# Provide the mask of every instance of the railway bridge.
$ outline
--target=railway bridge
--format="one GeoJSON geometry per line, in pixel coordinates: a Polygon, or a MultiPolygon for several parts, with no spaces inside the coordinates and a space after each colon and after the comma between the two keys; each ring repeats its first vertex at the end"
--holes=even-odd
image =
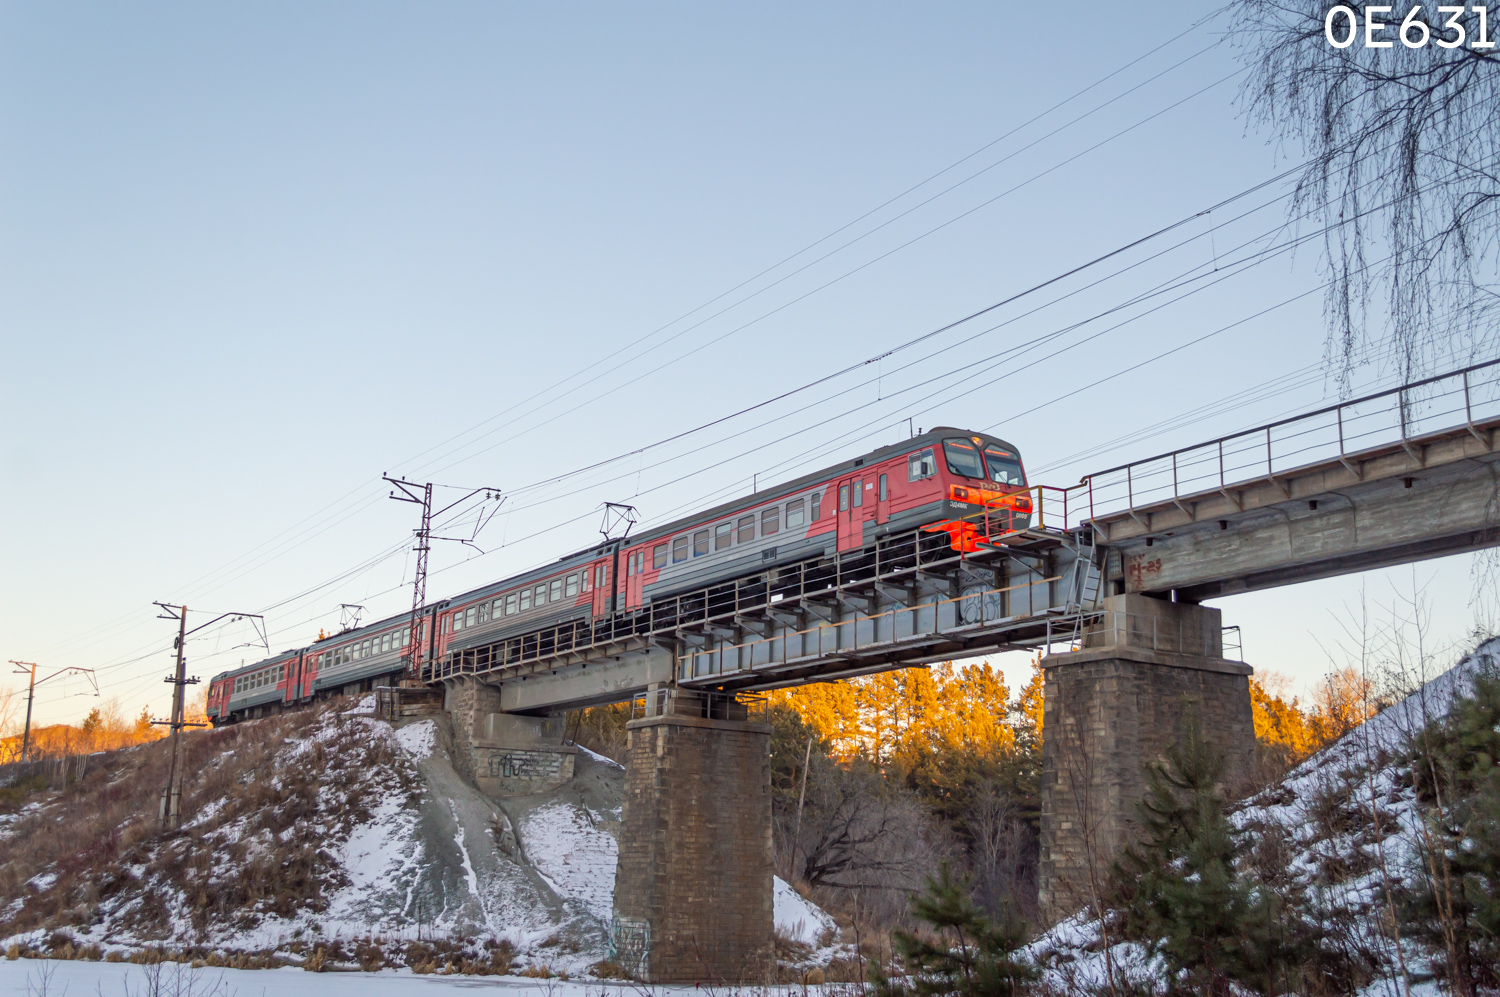
{"type": "Polygon", "coordinates": [[[560,714],[583,706],[629,701],[626,791],[611,938],[613,959],[651,982],[764,979],[772,964],[769,727],[758,712],[756,692],[1005,650],[1040,650],[1045,656],[1041,900],[1049,915],[1065,914],[1086,898],[1090,873],[1130,839],[1135,802],[1144,792],[1143,768],[1175,741],[1186,709],[1196,711],[1237,764],[1248,763],[1253,744],[1248,675],[1210,598],[1500,545],[1500,361],[1461,370],[1088,475],[1074,486],[1032,488],[1034,515],[1027,529],[1004,533],[983,517],[888,537],[877,548],[831,553],[736,582],[655,602],[625,628],[562,633],[533,645],[533,656],[495,666],[462,656],[427,666],[429,680],[443,684],[457,739],[483,789],[500,796],[553,786],[571,777],[573,748],[564,743],[560,714]]]}

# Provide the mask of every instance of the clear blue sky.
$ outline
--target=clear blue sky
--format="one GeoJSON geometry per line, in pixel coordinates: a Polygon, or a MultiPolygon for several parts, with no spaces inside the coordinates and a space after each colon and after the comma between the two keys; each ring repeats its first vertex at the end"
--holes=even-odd
{"type": "MultiPolygon", "coordinates": [[[[5,5],[0,11],[0,540],[0,657],[97,668],[103,693],[164,712],[170,624],[153,618],[151,600],[186,601],[193,611],[265,610],[274,649],[306,644],[353,602],[380,616],[407,606],[409,507],[383,500],[382,470],[512,490],[732,412],[942,325],[1272,177],[1296,158],[1237,113],[1237,64],[1209,23],[1185,34],[1202,5],[1164,2],[1125,17],[1061,7],[1052,23],[992,5],[444,5],[5,5]]],[[[1098,270],[758,415],[558,486],[518,491],[481,540],[486,556],[440,544],[429,592],[447,594],[576,549],[593,537],[601,500],[631,501],[656,520],[905,435],[904,423],[995,427],[1055,480],[1314,405],[1335,389],[1315,373],[1325,343],[1317,292],[1059,403],[1053,399],[1318,286],[1315,245],[1237,273],[1228,265],[1284,219],[1280,185],[1214,213],[1123,261],[1139,265],[1091,289],[1098,270]],[[1080,458],[1078,454],[1297,370],[1299,386],[1080,458]],[[1158,311],[1072,326],[1197,267],[1195,293],[1158,311]],[[953,369],[1060,331],[977,378],[929,398],[953,369]]],[[[1227,621],[1245,626],[1247,660],[1306,682],[1321,673],[1346,606],[1413,586],[1409,568],[1223,601],[1227,621]]],[[[1416,569],[1435,606],[1432,640],[1457,640],[1472,624],[1467,557],[1416,569]]],[[[248,656],[244,630],[224,630],[190,646],[190,671],[205,677],[248,656]]],[[[74,719],[96,702],[59,681],[40,698],[40,720],[74,719]]],[[[1355,379],[1373,385],[1392,373],[1376,358],[1355,379]]]]}

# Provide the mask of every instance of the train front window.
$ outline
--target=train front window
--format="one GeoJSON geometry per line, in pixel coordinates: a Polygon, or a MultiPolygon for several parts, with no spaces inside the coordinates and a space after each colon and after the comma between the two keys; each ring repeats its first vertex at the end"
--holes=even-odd
{"type": "Polygon", "coordinates": [[[1012,453],[994,448],[986,448],[985,455],[992,481],[1011,486],[1025,486],[1025,480],[1019,460],[1012,453]]]}
{"type": "Polygon", "coordinates": [[[982,460],[976,447],[965,439],[944,440],[944,449],[949,469],[952,473],[970,478],[985,479],[986,475],[982,460]]]}

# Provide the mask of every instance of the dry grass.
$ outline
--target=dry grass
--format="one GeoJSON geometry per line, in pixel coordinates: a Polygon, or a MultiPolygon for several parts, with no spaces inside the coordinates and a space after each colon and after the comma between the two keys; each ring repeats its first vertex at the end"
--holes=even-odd
{"type": "Polygon", "coordinates": [[[35,787],[0,799],[0,812],[20,813],[10,826],[0,876],[0,935],[87,928],[107,919],[111,929],[141,938],[179,938],[185,921],[202,941],[211,926],[248,927],[265,915],[320,911],[343,875],[327,846],[342,840],[394,780],[403,792],[414,789],[414,772],[393,753],[388,738],[373,736],[366,722],[340,714],[340,704],[188,735],[184,737],[184,811],[189,827],[163,834],[155,820],[169,760],[169,742],[163,741],[95,755],[84,775],[57,787],[35,787]]]}

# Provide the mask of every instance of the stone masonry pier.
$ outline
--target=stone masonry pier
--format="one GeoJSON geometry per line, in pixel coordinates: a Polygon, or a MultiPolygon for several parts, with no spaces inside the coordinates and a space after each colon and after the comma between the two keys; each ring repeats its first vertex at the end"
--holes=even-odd
{"type": "Polygon", "coordinates": [[[611,960],[647,983],[762,983],[771,981],[774,967],[770,760],[770,725],[750,721],[743,704],[673,689],[648,698],[654,713],[628,723],[626,786],[611,932],[611,960]]]}
{"type": "Polygon", "coordinates": [[[1228,756],[1230,785],[1248,773],[1254,750],[1254,732],[1248,681],[1251,667],[1223,657],[1220,610],[1131,594],[1104,599],[1104,610],[1083,634],[1081,650],[1045,657],[1040,893],[1043,916],[1051,921],[1069,915],[1098,897],[1113,858],[1137,835],[1136,803],[1146,796],[1146,768],[1163,760],[1168,749],[1177,742],[1185,714],[1192,709],[1214,744],[1228,756]]]}

